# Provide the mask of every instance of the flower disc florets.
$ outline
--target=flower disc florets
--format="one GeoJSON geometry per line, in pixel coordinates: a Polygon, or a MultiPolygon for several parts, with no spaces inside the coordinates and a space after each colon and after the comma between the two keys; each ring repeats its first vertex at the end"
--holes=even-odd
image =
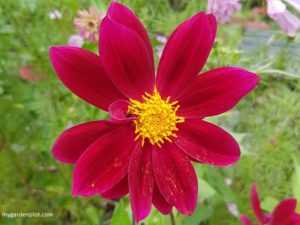
{"type": "Polygon", "coordinates": [[[178,130],[177,123],[184,123],[184,117],[177,116],[176,113],[179,108],[178,101],[170,102],[170,96],[165,100],[162,99],[158,91],[155,89],[153,95],[146,93],[142,96],[144,101],[140,102],[136,100],[130,99],[130,104],[128,107],[128,113],[137,117],[134,121],[136,137],[135,136],[135,140],[142,139],[142,147],[144,144],[146,138],[153,145],[161,146],[166,140],[172,143],[171,137],[177,137],[174,132],[178,130]]]}

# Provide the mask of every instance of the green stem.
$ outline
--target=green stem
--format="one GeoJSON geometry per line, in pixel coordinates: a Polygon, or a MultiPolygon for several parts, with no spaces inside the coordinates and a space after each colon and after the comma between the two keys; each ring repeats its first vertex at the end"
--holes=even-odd
{"type": "Polygon", "coordinates": [[[170,217],[171,223],[172,225],[176,225],[175,220],[174,214],[172,210],[170,213],[170,217]]]}
{"type": "Polygon", "coordinates": [[[135,220],[132,212],[132,225],[136,225],[135,220]]]}

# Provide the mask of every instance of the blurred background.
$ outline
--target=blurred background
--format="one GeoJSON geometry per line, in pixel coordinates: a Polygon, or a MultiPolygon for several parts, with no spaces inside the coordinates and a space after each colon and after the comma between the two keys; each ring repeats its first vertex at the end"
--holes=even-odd
{"type": "MultiPolygon", "coordinates": [[[[67,128],[86,121],[108,118],[108,114],[84,102],[73,94],[60,82],[50,64],[48,48],[54,45],[73,45],[97,52],[97,35],[82,33],[82,22],[89,20],[96,28],[105,14],[110,0],[18,0],[10,1],[0,0],[0,212],[37,212],[52,213],[53,216],[45,218],[9,218],[0,215],[0,224],[58,224],[93,225],[116,224],[125,225],[130,224],[131,214],[128,197],[121,200],[109,201],[98,197],[72,198],[71,193],[73,166],[58,163],[51,154],[51,146],[60,133],[67,128]]],[[[230,65],[239,66],[257,73],[261,76],[260,85],[231,111],[222,115],[208,120],[223,127],[237,139],[242,149],[242,156],[239,162],[229,168],[217,168],[204,165],[195,164],[199,180],[199,204],[194,214],[189,217],[181,216],[174,210],[176,225],[238,225],[240,212],[254,218],[250,204],[250,190],[253,183],[257,184],[264,211],[270,213],[279,200],[289,197],[300,199],[300,36],[297,32],[298,25],[286,30],[278,20],[273,20],[265,1],[246,0],[233,5],[229,16],[218,18],[218,28],[217,39],[208,61],[203,71],[216,67],[230,65]]],[[[208,8],[206,0],[120,0],[132,9],[144,23],[150,35],[155,53],[155,59],[157,63],[163,47],[170,34],[175,27],[198,11],[209,10],[217,14],[218,9],[208,8]]],[[[151,225],[171,225],[169,216],[162,216],[153,208],[150,216],[140,224],[151,225]]],[[[297,16],[297,8],[287,4],[289,12],[297,16]]]]}

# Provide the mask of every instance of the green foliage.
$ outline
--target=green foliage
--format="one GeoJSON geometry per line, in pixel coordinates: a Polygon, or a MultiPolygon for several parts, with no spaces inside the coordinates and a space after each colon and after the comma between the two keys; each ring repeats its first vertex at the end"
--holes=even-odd
{"type": "Polygon", "coordinates": [[[131,223],[128,214],[125,209],[125,206],[123,201],[120,201],[117,205],[115,210],[114,211],[113,215],[111,219],[111,225],[120,225],[118,224],[122,223],[122,225],[130,225],[131,223]]]}
{"type": "MultiPolygon", "coordinates": [[[[58,45],[66,45],[68,37],[76,32],[73,22],[78,9],[87,9],[91,5],[105,13],[111,0],[74,1],[70,0],[20,0],[10,1],[0,0],[0,166],[0,212],[51,212],[55,216],[47,218],[8,218],[0,217],[0,224],[62,224],[83,225],[130,224],[130,210],[128,196],[118,203],[102,199],[98,196],[86,198],[71,197],[73,166],[61,164],[54,160],[51,154],[51,147],[58,135],[69,126],[92,120],[108,118],[108,114],[92,107],[74,95],[63,86],[55,74],[50,64],[48,53],[49,46],[58,45]],[[19,69],[25,65],[34,65],[37,73],[47,74],[47,77],[34,82],[21,79],[19,69]],[[62,19],[50,20],[48,14],[56,8],[62,13],[62,19]]],[[[249,95],[231,111],[220,116],[208,119],[212,122],[225,128],[238,140],[242,149],[242,157],[238,163],[228,168],[215,168],[210,166],[195,164],[196,171],[199,178],[199,196],[197,208],[194,214],[189,217],[182,216],[173,210],[177,225],[217,225],[221,224],[236,225],[240,224],[239,220],[228,211],[227,204],[235,203],[240,213],[253,216],[250,204],[250,191],[252,183],[256,182],[262,201],[262,206],[268,213],[272,210],[277,201],[289,197],[296,197],[300,202],[300,171],[299,167],[300,109],[299,95],[300,91],[299,49],[300,35],[293,40],[286,39],[279,31],[267,33],[267,38],[274,41],[269,43],[259,35],[261,31],[244,30],[240,25],[231,23],[219,26],[216,43],[204,70],[220,66],[231,65],[238,66],[255,71],[261,75],[261,81],[259,87],[249,95]],[[232,186],[226,185],[225,179],[232,179],[232,186]]],[[[156,34],[168,35],[180,23],[195,13],[206,8],[206,1],[190,0],[121,0],[134,10],[145,24],[149,32],[155,50],[161,45],[155,38],[156,34]]],[[[148,218],[140,224],[146,225],[171,225],[170,217],[159,214],[154,208],[148,218]]],[[[249,8],[252,4],[248,3],[242,14],[235,16],[240,20],[245,21],[251,17],[249,8]]],[[[97,52],[97,45],[85,43],[84,48],[97,52]]]]}

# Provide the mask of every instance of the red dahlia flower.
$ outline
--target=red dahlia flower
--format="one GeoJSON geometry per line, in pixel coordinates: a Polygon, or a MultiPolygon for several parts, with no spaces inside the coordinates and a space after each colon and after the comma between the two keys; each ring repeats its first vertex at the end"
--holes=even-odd
{"type": "Polygon", "coordinates": [[[240,156],[239,146],[232,136],[222,129],[203,120],[206,117],[220,114],[234,107],[238,101],[256,86],[259,79],[255,74],[236,67],[222,67],[198,75],[205,63],[214,42],[216,31],[216,21],[214,16],[203,13],[197,14],[180,25],[172,34],[163,52],[156,75],[154,67],[153,53],[148,34],[140,21],[132,11],[119,3],[113,2],[101,24],[99,56],[79,48],[71,47],[51,47],[50,52],[51,62],[62,82],[74,93],[91,104],[110,113],[111,119],[84,123],[69,129],[62,133],[53,146],[53,156],[62,162],[75,164],[73,180],[73,195],[87,196],[99,194],[106,198],[120,198],[129,192],[133,213],[136,221],[140,221],[150,213],[152,203],[163,214],[169,213],[174,205],[182,214],[189,215],[195,210],[197,198],[197,177],[190,160],[218,166],[226,166],[237,161],[240,156]]]}
{"type": "MultiPolygon", "coordinates": [[[[254,213],[258,223],[258,225],[300,225],[300,215],[296,213],[295,212],[296,207],[297,203],[296,199],[286,199],[282,201],[277,205],[272,213],[273,214],[263,214],[260,206],[260,202],[258,194],[255,185],[253,185],[251,195],[251,202],[253,210],[254,213]]],[[[243,215],[240,218],[243,225],[254,225],[251,221],[247,216],[243,215]]]]}

